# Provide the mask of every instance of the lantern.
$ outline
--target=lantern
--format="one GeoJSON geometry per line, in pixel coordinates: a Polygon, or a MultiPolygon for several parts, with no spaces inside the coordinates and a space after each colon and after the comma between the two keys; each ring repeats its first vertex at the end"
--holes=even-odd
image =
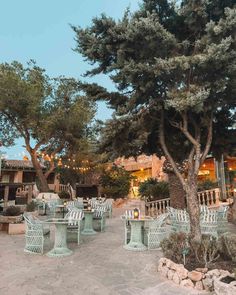
{"type": "Polygon", "coordinates": [[[67,205],[67,201],[64,201],[64,205],[63,203],[64,207],[67,205]]]}
{"type": "Polygon", "coordinates": [[[134,214],[134,219],[138,219],[139,217],[139,211],[136,207],[133,212],[134,214]]]}

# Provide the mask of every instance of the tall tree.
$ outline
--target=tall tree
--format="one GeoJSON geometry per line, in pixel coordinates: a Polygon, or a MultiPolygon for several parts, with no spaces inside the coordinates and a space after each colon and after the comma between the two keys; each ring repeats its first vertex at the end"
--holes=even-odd
{"type": "Polygon", "coordinates": [[[113,119],[108,122],[105,128],[104,145],[111,152],[114,148],[113,157],[123,153],[137,154],[146,149],[150,151],[155,143],[156,151],[160,149],[170,163],[186,194],[188,210],[190,217],[192,239],[198,245],[201,239],[199,211],[199,206],[197,196],[197,178],[200,167],[207,155],[211,151],[213,134],[222,123],[226,131],[233,127],[235,108],[236,51],[235,46],[236,16],[235,1],[187,0],[180,1],[178,6],[172,5],[172,1],[164,0],[145,0],[138,11],[133,14],[126,12],[123,18],[117,21],[104,15],[98,18],[94,18],[91,26],[84,29],[74,27],[77,40],[77,51],[85,57],[94,66],[86,75],[93,75],[101,73],[108,74],[117,87],[117,91],[111,93],[96,84],[84,85],[87,94],[95,99],[105,99],[115,111],[113,119]],[[187,164],[184,177],[177,164],[180,158],[187,159],[187,164]],[[229,118],[227,121],[221,120],[223,114],[229,118]]]}
{"type": "Polygon", "coordinates": [[[59,77],[55,79],[51,79],[45,74],[44,70],[40,68],[33,62],[29,63],[28,67],[24,68],[23,65],[17,62],[0,64],[0,129],[6,131],[0,135],[7,137],[7,130],[11,134],[24,139],[26,149],[29,153],[39,181],[41,191],[48,191],[47,176],[54,171],[57,161],[55,161],[56,156],[64,153],[69,150],[78,149],[82,142],[87,140],[89,125],[94,115],[95,109],[94,102],[89,101],[85,96],[80,95],[80,91],[79,82],[72,78],[59,77]],[[49,165],[44,169],[40,162],[40,151],[44,152],[43,159],[48,161],[49,165]]]}

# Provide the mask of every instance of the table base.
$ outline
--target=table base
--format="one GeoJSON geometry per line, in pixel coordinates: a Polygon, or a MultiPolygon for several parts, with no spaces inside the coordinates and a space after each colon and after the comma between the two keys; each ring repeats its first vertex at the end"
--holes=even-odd
{"type": "Polygon", "coordinates": [[[70,255],[74,252],[73,251],[67,248],[63,248],[59,247],[61,248],[54,248],[46,254],[49,257],[61,257],[70,255]]]}
{"type": "Polygon", "coordinates": [[[147,250],[147,247],[145,245],[137,243],[130,243],[128,244],[123,246],[124,248],[124,249],[132,251],[143,251],[147,250]]]}
{"type": "Polygon", "coordinates": [[[84,229],[81,233],[81,234],[86,235],[93,235],[97,233],[97,232],[92,229],[84,229]]]}

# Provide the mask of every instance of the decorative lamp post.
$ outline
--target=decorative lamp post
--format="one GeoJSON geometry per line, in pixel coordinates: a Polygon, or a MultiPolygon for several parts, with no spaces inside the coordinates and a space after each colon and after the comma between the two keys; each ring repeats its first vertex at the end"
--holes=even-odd
{"type": "Polygon", "coordinates": [[[134,212],[134,219],[139,219],[139,211],[136,207],[133,212],[134,212]]]}

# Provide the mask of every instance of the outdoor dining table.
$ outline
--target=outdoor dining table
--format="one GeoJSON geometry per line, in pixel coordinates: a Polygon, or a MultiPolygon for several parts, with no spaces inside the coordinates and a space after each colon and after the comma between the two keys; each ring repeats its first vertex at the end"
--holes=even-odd
{"type": "Polygon", "coordinates": [[[50,257],[60,257],[67,256],[73,253],[72,250],[68,249],[67,244],[67,232],[68,220],[64,219],[52,218],[54,219],[49,219],[44,222],[50,225],[55,225],[55,238],[54,245],[53,249],[49,251],[46,255],[50,257]]]}
{"type": "Polygon", "coordinates": [[[128,219],[130,223],[131,227],[131,237],[129,243],[125,245],[124,246],[125,249],[133,251],[142,251],[147,250],[147,248],[143,243],[143,231],[142,229],[145,223],[145,221],[149,221],[150,219],[150,217],[142,217],[137,219],[133,218],[128,219]]]}
{"type": "Polygon", "coordinates": [[[96,232],[93,228],[93,214],[94,214],[93,210],[83,210],[84,214],[85,221],[84,222],[84,228],[82,232],[81,233],[81,234],[86,235],[91,235],[96,234],[96,232]]]}

